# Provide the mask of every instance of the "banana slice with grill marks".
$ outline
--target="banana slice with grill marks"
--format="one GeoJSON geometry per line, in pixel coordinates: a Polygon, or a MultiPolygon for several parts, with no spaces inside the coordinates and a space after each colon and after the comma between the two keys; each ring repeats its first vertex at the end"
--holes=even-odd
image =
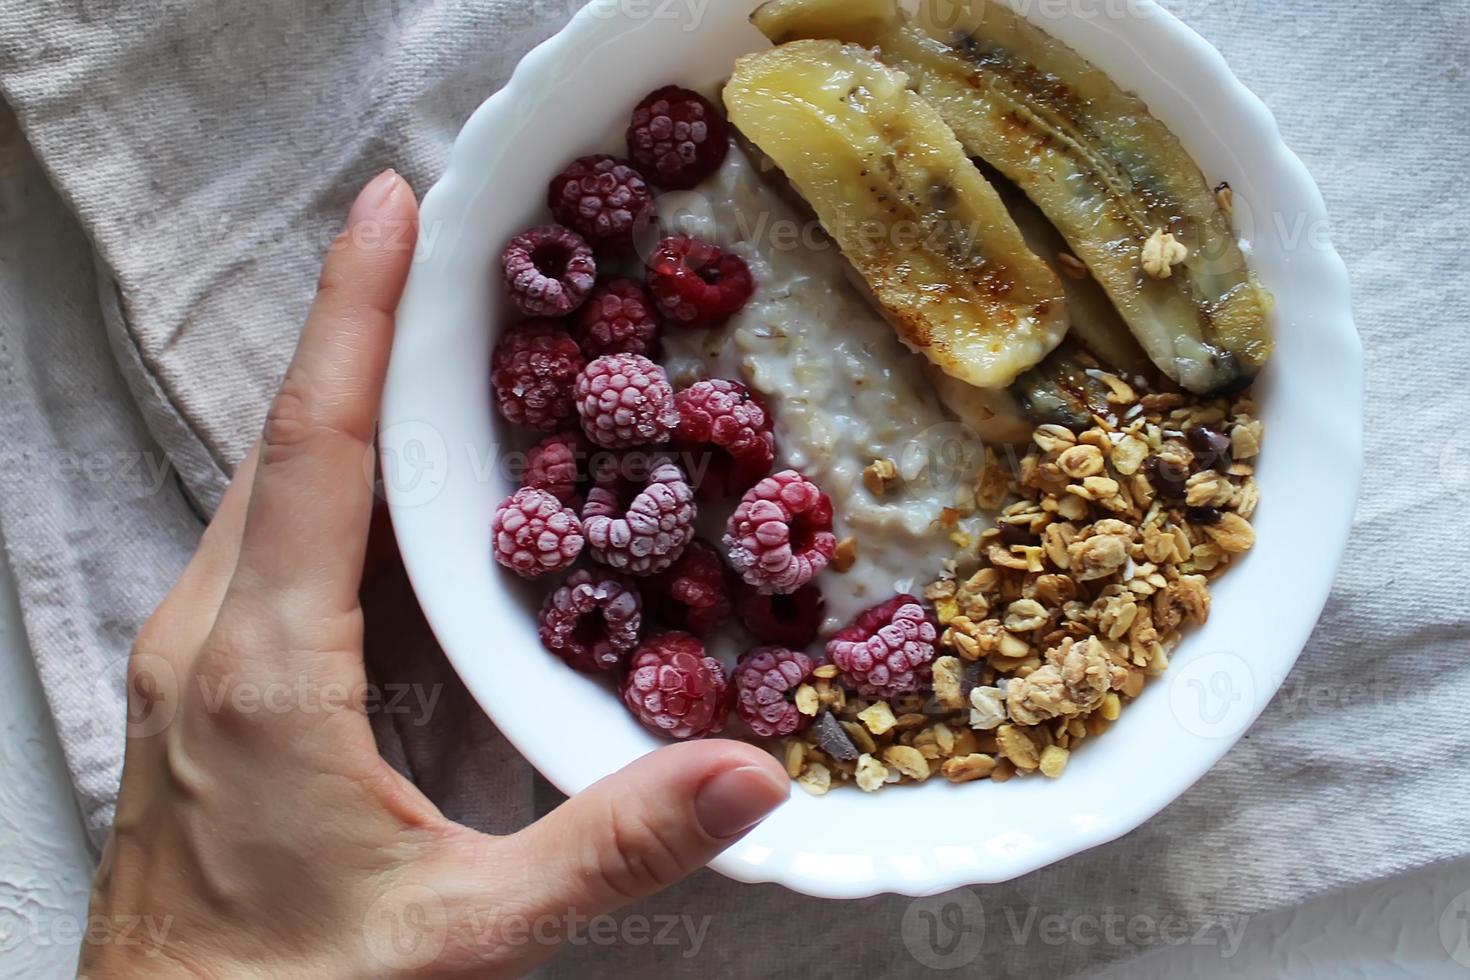
{"type": "Polygon", "coordinates": [[[1012,217],[933,108],[907,88],[907,79],[859,46],[807,39],[740,58],[723,94],[732,124],[780,168],[815,212],[905,342],[953,378],[984,388],[1002,387],[1042,360],[1060,342],[1068,327],[1066,301],[1057,275],[1027,247],[1012,217]]]}
{"type": "Polygon", "coordinates": [[[1197,166],[1174,136],[1145,106],[1076,53],[1003,6],[986,0],[921,0],[915,21],[906,22],[894,0],[770,0],[751,19],[776,44],[796,38],[823,37],[875,46],[880,60],[906,73],[925,100],[935,107],[972,155],[981,158],[1017,184],[1041,208],[1104,289],[1151,360],[1177,383],[1200,394],[1247,385],[1265,363],[1273,347],[1266,321],[1271,298],[1252,278],[1226,217],[1197,166]],[[1181,262],[1178,249],[1158,254],[1165,233],[1186,249],[1181,262]]]}

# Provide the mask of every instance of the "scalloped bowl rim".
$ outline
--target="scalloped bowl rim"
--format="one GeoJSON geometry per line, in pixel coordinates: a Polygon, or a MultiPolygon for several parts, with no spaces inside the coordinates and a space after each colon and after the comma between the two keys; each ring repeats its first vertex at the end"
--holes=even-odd
{"type": "MultiPolygon", "coordinates": [[[[1352,320],[1347,269],[1322,232],[1307,247],[1279,241],[1294,226],[1326,230],[1326,204],[1302,162],[1285,146],[1270,110],[1233,75],[1219,51],[1151,0],[1132,0],[1127,16],[1080,23],[1075,13],[1043,24],[1145,98],[1199,158],[1196,144],[1214,146],[1206,171],[1229,172],[1237,188],[1238,226],[1256,197],[1277,204],[1262,213],[1293,218],[1240,229],[1255,256],[1270,255],[1271,269],[1256,269],[1278,298],[1278,355],[1262,380],[1264,416],[1289,403],[1260,460],[1263,491],[1257,550],[1218,583],[1211,622],[1183,641],[1174,668],[1201,645],[1224,650],[1226,667],[1244,670],[1250,701],[1224,732],[1203,731],[1167,704],[1170,671],[1150,686],[1107,736],[1077,754],[1063,779],[1010,781],[1012,813],[1070,810],[1073,818],[1050,825],[1034,814],[1009,821],[1010,832],[983,824],[1002,787],[927,785],[874,794],[833,793],[819,800],[802,793],[710,865],[740,882],[776,882],[809,895],[847,899],[886,892],[925,896],[972,884],[1006,881],[1126,834],[1154,816],[1208,771],[1263,710],[1304,646],[1320,613],[1344,551],[1361,475],[1362,351],[1352,320]],[[911,843],[898,849],[827,841],[847,816],[925,826],[938,805],[975,829],[969,839],[911,843]],[[1269,547],[1278,538],[1298,547],[1309,532],[1315,549],[1302,566],[1283,567],[1296,553],[1269,547]],[[1310,473],[1331,466],[1333,481],[1310,481],[1310,473]],[[1138,762],[1147,745],[1165,756],[1138,762]],[[1109,757],[1109,741],[1134,753],[1109,757]],[[1273,447],[1278,427],[1290,447],[1273,447]],[[1294,590],[1288,605],[1276,593],[1294,590]]],[[[561,121],[574,128],[580,108],[555,97],[606,58],[609,44],[653,45],[668,26],[631,15],[622,0],[591,0],[563,30],[527,54],[504,89],[489,98],[463,126],[444,176],[423,200],[421,245],[403,303],[385,393],[380,442],[385,469],[401,460],[428,458],[430,485],[384,480],[404,562],[429,624],[471,693],[520,752],[563,792],[573,793],[657,745],[597,683],[567,671],[534,645],[533,593],[488,568],[488,515],[510,485],[482,465],[499,448],[481,377],[489,342],[473,335],[506,312],[483,270],[508,235],[486,230],[492,224],[513,230],[534,219],[542,184],[527,199],[496,196],[494,186],[516,171],[537,107],[557,104],[561,121]],[[564,685],[563,696],[606,730],[601,739],[560,738],[524,689],[549,682],[564,685]],[[479,470],[455,456],[455,446],[481,458],[479,470]]],[[[762,42],[752,31],[731,42],[732,13],[755,8],[755,0],[735,0],[703,14],[727,32],[701,43],[752,50],[762,42]]],[[[568,138],[546,160],[593,151],[568,138]]],[[[641,92],[632,79],[621,95],[629,105],[641,92]]],[[[661,70],[635,64],[631,75],[661,70]]]]}

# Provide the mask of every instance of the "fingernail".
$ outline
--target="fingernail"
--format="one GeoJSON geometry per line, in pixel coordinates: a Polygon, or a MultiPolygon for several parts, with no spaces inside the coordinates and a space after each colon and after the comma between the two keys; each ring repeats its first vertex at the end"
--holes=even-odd
{"type": "Polygon", "coordinates": [[[778,780],[769,770],[754,766],[743,766],[716,774],[705,781],[697,790],[694,802],[695,816],[702,828],[711,838],[720,839],[734,836],[753,826],[788,798],[790,785],[785,779],[778,780]]]}
{"type": "Polygon", "coordinates": [[[396,190],[401,179],[394,169],[389,169],[380,174],[365,186],[358,196],[349,214],[348,223],[349,228],[375,215],[388,201],[396,190]]]}

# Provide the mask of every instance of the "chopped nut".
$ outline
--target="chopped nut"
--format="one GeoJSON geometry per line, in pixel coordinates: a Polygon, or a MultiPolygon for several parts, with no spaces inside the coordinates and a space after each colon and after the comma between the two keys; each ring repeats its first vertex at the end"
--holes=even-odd
{"type": "Polygon", "coordinates": [[[1101,450],[1092,445],[1077,445],[1066,450],[1057,458],[1057,464],[1066,475],[1076,480],[1102,473],[1105,467],[1105,461],[1101,450]]]}
{"type": "Polygon", "coordinates": [[[1040,758],[1039,767],[1043,775],[1053,779],[1059,777],[1065,768],[1070,755],[1067,749],[1052,745],[1042,750],[1040,758]]]}
{"type": "Polygon", "coordinates": [[[1193,507],[1224,507],[1235,495],[1235,486],[1213,470],[1203,470],[1192,475],[1186,482],[1186,505],[1193,507]]]}
{"type": "Polygon", "coordinates": [[[1072,543],[1068,549],[1069,566],[1078,581],[1088,581],[1112,575],[1126,564],[1128,557],[1126,545],[1120,535],[1101,534],[1072,543]]]}
{"type": "Polygon", "coordinates": [[[1166,279],[1172,277],[1172,267],[1180,264],[1188,258],[1188,249],[1171,234],[1161,228],[1154,231],[1142,247],[1140,253],[1141,264],[1146,274],[1155,279],[1166,279]]]}
{"type": "Polygon", "coordinates": [[[1226,552],[1232,554],[1242,553],[1249,550],[1254,544],[1254,533],[1248,521],[1237,513],[1225,512],[1217,524],[1205,525],[1204,529],[1216,545],[1226,552]]]}
{"type": "Polygon", "coordinates": [[[1077,443],[1075,434],[1065,427],[1057,424],[1045,424],[1037,428],[1033,434],[1033,440],[1038,447],[1046,452],[1061,451],[1077,443]]]}
{"type": "Polygon", "coordinates": [[[1235,460],[1249,459],[1257,456],[1260,450],[1260,442],[1263,429],[1263,425],[1259,420],[1235,425],[1230,431],[1231,449],[1231,457],[1235,460]]]}
{"type": "Polygon", "coordinates": [[[933,663],[933,689],[939,706],[951,710],[958,710],[964,708],[967,702],[963,692],[963,665],[957,657],[945,656],[936,659],[933,663]]]}
{"type": "Polygon", "coordinates": [[[1136,698],[1141,693],[1146,680],[1146,676],[1143,671],[1135,669],[1129,669],[1120,691],[1125,697],[1136,698]]]}
{"type": "Polygon", "coordinates": [[[866,792],[874,792],[883,786],[888,776],[888,771],[885,766],[870,754],[865,753],[858,760],[855,771],[855,780],[860,789],[866,792]]]}
{"type": "Polygon", "coordinates": [[[1031,771],[1037,769],[1040,763],[1040,748],[1027,729],[1008,724],[1000,727],[996,733],[1002,755],[1009,760],[1020,770],[1031,771]]]}
{"type": "Polygon", "coordinates": [[[919,751],[910,746],[902,745],[894,745],[883,750],[881,754],[884,761],[899,771],[902,775],[921,781],[927,779],[931,772],[927,761],[919,751]]]}
{"type": "Polygon", "coordinates": [[[971,709],[969,719],[969,723],[972,728],[985,731],[994,730],[1007,720],[1004,694],[998,687],[988,686],[977,686],[971,690],[969,698],[971,709]]]}
{"type": "Polygon", "coordinates": [[[817,666],[811,674],[816,678],[829,680],[837,677],[840,671],[836,664],[829,663],[817,666]]]}
{"type": "Polygon", "coordinates": [[[860,752],[872,753],[877,751],[877,745],[869,731],[862,725],[856,722],[848,721],[843,721],[839,723],[844,731],[860,752]]]}
{"type": "Polygon", "coordinates": [[[994,450],[987,447],[983,464],[977,477],[974,489],[976,506],[985,510],[994,510],[999,508],[1010,492],[1011,474],[1001,462],[994,450]]]}
{"type": "Polygon", "coordinates": [[[816,717],[820,707],[820,698],[815,688],[808,684],[803,684],[797,687],[794,697],[794,703],[800,713],[810,717],[816,717]]]}
{"type": "Polygon", "coordinates": [[[852,535],[839,540],[829,566],[837,573],[846,573],[856,561],[858,556],[858,547],[856,539],[852,535]]]}
{"type": "Polygon", "coordinates": [[[1118,640],[1127,634],[1137,616],[1139,606],[1131,593],[1118,594],[1107,599],[1097,626],[1101,633],[1111,640],[1118,640]]]}
{"type": "Polygon", "coordinates": [[[1110,692],[1104,696],[1098,712],[1105,720],[1112,721],[1117,720],[1121,712],[1121,699],[1117,693],[1110,692]]]}
{"type": "Polygon", "coordinates": [[[1006,632],[1001,635],[996,650],[996,656],[1010,660],[1022,659],[1030,655],[1031,651],[1029,644],[1012,633],[1006,632]]]}
{"type": "Polygon", "coordinates": [[[1168,584],[1165,589],[1156,600],[1156,608],[1158,598],[1162,598],[1172,605],[1177,605],[1196,625],[1202,625],[1208,618],[1210,606],[1210,597],[1205,578],[1199,575],[1183,575],[1177,580],[1168,584]]]}
{"type": "Polygon", "coordinates": [[[835,684],[830,680],[818,678],[814,685],[819,701],[822,706],[834,711],[841,711],[846,702],[845,690],[841,685],[835,684]]]}
{"type": "Polygon", "coordinates": [[[1102,501],[1114,496],[1119,492],[1119,484],[1111,478],[1099,476],[1090,476],[1083,479],[1082,487],[1086,494],[1087,499],[1102,501]]]}
{"type": "Polygon", "coordinates": [[[943,722],[936,722],[926,733],[932,733],[936,744],[940,749],[942,756],[947,757],[954,753],[956,745],[956,736],[953,730],[943,722]]]}
{"type": "Polygon", "coordinates": [[[941,774],[950,781],[957,783],[972,781],[990,776],[996,767],[996,760],[990,755],[979,753],[973,753],[948,759],[941,767],[941,774]]]}
{"type": "Polygon", "coordinates": [[[1121,475],[1131,476],[1137,473],[1148,453],[1149,448],[1147,442],[1136,435],[1129,433],[1113,446],[1112,459],[1113,466],[1121,475]]]}
{"type": "Polygon", "coordinates": [[[890,485],[898,480],[897,467],[891,459],[874,460],[862,473],[864,486],[874,495],[880,497],[885,495],[890,485]]]}
{"type": "Polygon", "coordinates": [[[809,793],[814,796],[821,796],[826,794],[831,786],[831,771],[825,766],[818,763],[812,763],[806,768],[797,779],[798,784],[809,793]]]}
{"type": "Polygon", "coordinates": [[[1137,395],[1133,388],[1117,376],[1104,372],[1099,378],[1111,389],[1107,398],[1108,403],[1112,405],[1129,405],[1137,400],[1137,395]]]}
{"type": "Polygon", "coordinates": [[[857,716],[874,735],[883,735],[894,727],[896,723],[896,718],[887,702],[879,701],[872,705],[857,716]]]}
{"type": "Polygon", "coordinates": [[[1046,609],[1039,603],[1032,599],[1022,599],[1009,604],[1003,622],[1004,627],[1011,632],[1028,632],[1039,628],[1045,624],[1049,617],[1046,609]]]}
{"type": "Polygon", "coordinates": [[[785,745],[784,758],[784,766],[789,776],[793,779],[798,778],[802,773],[806,750],[805,744],[796,739],[789,739],[785,745]]]}
{"type": "Polygon", "coordinates": [[[1076,538],[1077,530],[1072,524],[1065,522],[1060,524],[1050,524],[1043,531],[1043,548],[1048,558],[1055,567],[1065,570],[1071,566],[1068,551],[1069,547],[1076,538]]]}
{"type": "Polygon", "coordinates": [[[948,643],[966,659],[972,661],[979,659],[982,653],[978,640],[972,636],[952,629],[945,632],[948,643]]]}

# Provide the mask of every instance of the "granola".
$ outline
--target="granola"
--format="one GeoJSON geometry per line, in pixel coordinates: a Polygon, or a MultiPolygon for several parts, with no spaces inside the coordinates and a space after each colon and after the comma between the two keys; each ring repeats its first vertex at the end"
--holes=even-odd
{"type": "Polygon", "coordinates": [[[1036,427],[1029,445],[1006,456],[989,449],[974,478],[976,504],[995,519],[924,592],[939,625],[939,652],[926,690],[884,702],[842,688],[841,674],[825,669],[816,683],[829,686],[820,703],[848,736],[840,758],[824,750],[813,729],[792,736],[784,753],[788,768],[809,791],[851,781],[868,791],[940,776],[950,782],[1005,781],[1019,774],[1059,778],[1078,744],[1107,730],[1147,682],[1165,670],[1185,628],[1206,622],[1210,609],[1209,583],[1255,543],[1250,520],[1260,498],[1253,472],[1264,431],[1249,395],[1213,399],[1137,389],[1126,380],[1097,372],[1109,391],[1110,412],[1079,433],[1054,424],[1036,427]]]}

